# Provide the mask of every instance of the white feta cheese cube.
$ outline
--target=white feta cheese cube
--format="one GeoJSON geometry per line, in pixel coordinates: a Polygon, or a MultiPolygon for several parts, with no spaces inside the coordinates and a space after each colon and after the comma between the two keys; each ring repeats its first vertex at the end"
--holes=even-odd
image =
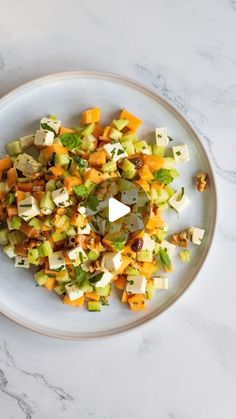
{"type": "Polygon", "coordinates": [[[165,250],[166,250],[167,253],[170,259],[172,257],[176,248],[176,246],[171,243],[170,242],[166,240],[162,240],[161,244],[160,245],[161,248],[165,250]]]}
{"type": "Polygon", "coordinates": [[[60,271],[66,269],[66,266],[64,256],[62,251],[58,251],[53,253],[49,256],[48,255],[49,266],[50,270],[56,270],[60,271]]]}
{"type": "Polygon", "coordinates": [[[27,221],[36,216],[40,214],[38,203],[36,199],[32,196],[29,196],[23,200],[18,202],[18,215],[26,221],[27,221]]]}
{"type": "Polygon", "coordinates": [[[80,227],[79,226],[77,232],[78,234],[89,235],[91,231],[91,229],[90,224],[88,222],[84,225],[86,226],[80,227]]]}
{"type": "Polygon", "coordinates": [[[73,265],[76,266],[80,265],[82,263],[88,259],[86,258],[88,258],[86,254],[81,246],[78,246],[69,250],[67,250],[67,254],[73,265]]]}
{"type": "Polygon", "coordinates": [[[98,211],[93,211],[93,210],[84,206],[81,206],[79,203],[78,208],[79,209],[77,209],[79,213],[85,217],[88,216],[94,215],[99,211],[97,210],[98,211]]]}
{"type": "Polygon", "coordinates": [[[31,146],[34,142],[34,137],[35,139],[34,135],[29,135],[22,137],[19,139],[22,150],[24,150],[31,146]]]}
{"type": "Polygon", "coordinates": [[[155,241],[151,238],[149,234],[145,233],[143,237],[143,245],[142,250],[147,250],[152,252],[154,250],[155,246],[155,241]]]}
{"type": "Polygon", "coordinates": [[[128,275],[127,278],[127,282],[126,289],[127,293],[136,294],[145,294],[146,290],[146,286],[147,282],[146,277],[143,275],[128,275]]]}
{"type": "Polygon", "coordinates": [[[156,128],[155,135],[156,133],[156,142],[157,146],[161,147],[165,147],[167,146],[169,142],[169,138],[167,134],[167,129],[164,127],[160,127],[162,128],[156,128]]]}
{"type": "Polygon", "coordinates": [[[71,205],[70,198],[68,193],[66,187],[62,187],[62,188],[52,191],[52,198],[56,206],[61,207],[67,207],[71,205]]]}
{"type": "Polygon", "coordinates": [[[179,163],[186,162],[190,161],[190,157],[188,147],[186,144],[182,144],[178,146],[173,146],[172,149],[175,161],[175,162],[179,163]]]}
{"type": "Polygon", "coordinates": [[[99,216],[96,216],[96,225],[94,222],[92,225],[92,229],[94,226],[94,230],[100,234],[104,236],[107,230],[108,225],[107,220],[99,216]]]}
{"type": "Polygon", "coordinates": [[[160,277],[154,277],[153,280],[154,286],[155,284],[156,289],[168,289],[169,285],[168,278],[160,277]]]}
{"type": "Polygon", "coordinates": [[[189,231],[191,235],[191,239],[192,243],[197,244],[195,245],[199,245],[203,242],[202,241],[205,231],[206,230],[195,227],[191,227],[189,230],[189,231]]]}
{"type": "Polygon", "coordinates": [[[54,132],[56,134],[58,134],[61,126],[61,121],[59,120],[55,117],[43,117],[40,122],[40,129],[45,130],[47,130],[47,126],[51,128],[54,132]]]}
{"type": "Polygon", "coordinates": [[[124,222],[126,225],[127,229],[131,232],[142,230],[143,230],[144,226],[143,220],[141,214],[139,213],[131,213],[124,217],[124,222]]]}
{"type": "Polygon", "coordinates": [[[40,171],[41,167],[42,167],[41,163],[38,163],[31,155],[24,153],[23,154],[19,154],[14,163],[14,167],[18,170],[22,172],[24,176],[28,177],[29,176],[39,171],[40,171]]]}
{"type": "Polygon", "coordinates": [[[105,270],[111,271],[115,271],[119,269],[122,264],[122,257],[120,252],[106,252],[103,256],[101,262],[101,267],[105,270]]]}
{"type": "Polygon", "coordinates": [[[21,256],[16,256],[15,259],[15,267],[26,268],[27,270],[30,266],[29,262],[27,257],[21,256]]]}
{"type": "Polygon", "coordinates": [[[123,219],[119,219],[119,220],[112,222],[109,223],[109,225],[108,232],[111,233],[115,233],[120,232],[120,231],[122,227],[123,219]]]}
{"type": "Polygon", "coordinates": [[[14,246],[12,244],[8,244],[3,247],[3,251],[9,258],[13,258],[16,257],[15,250],[14,246]]]}
{"type": "Polygon", "coordinates": [[[128,156],[127,152],[125,150],[122,145],[118,142],[116,143],[109,143],[104,145],[103,147],[108,155],[110,159],[116,162],[128,156]]]}
{"type": "Polygon", "coordinates": [[[95,284],[95,287],[104,287],[108,285],[111,281],[113,277],[113,274],[108,271],[105,271],[105,272],[98,274],[102,276],[101,277],[95,284]]]}
{"type": "Polygon", "coordinates": [[[185,194],[183,191],[183,187],[176,192],[174,194],[169,200],[168,202],[170,206],[174,208],[178,213],[180,213],[189,206],[191,201],[190,200],[185,194]]]}
{"type": "Polygon", "coordinates": [[[68,296],[71,302],[77,299],[82,297],[84,294],[84,292],[78,288],[75,284],[70,283],[66,285],[65,284],[65,289],[68,296]]]}
{"type": "Polygon", "coordinates": [[[132,189],[134,190],[124,191],[121,194],[121,202],[126,205],[132,205],[137,203],[138,199],[138,190],[136,189],[132,189]]]}
{"type": "Polygon", "coordinates": [[[49,146],[53,144],[54,138],[54,133],[51,131],[41,130],[37,130],[35,136],[34,142],[35,146],[42,147],[49,146]]]}

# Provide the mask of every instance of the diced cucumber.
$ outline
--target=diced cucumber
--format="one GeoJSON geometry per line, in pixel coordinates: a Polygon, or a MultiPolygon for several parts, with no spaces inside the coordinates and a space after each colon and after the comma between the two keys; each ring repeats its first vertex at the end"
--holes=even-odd
{"type": "Polygon", "coordinates": [[[54,138],[54,144],[58,144],[58,145],[62,146],[62,143],[59,137],[55,137],[57,138],[54,138]]]}
{"type": "Polygon", "coordinates": [[[99,258],[100,254],[100,252],[97,252],[90,250],[88,254],[88,258],[93,261],[95,261],[99,258]]]}
{"type": "Polygon", "coordinates": [[[60,296],[64,294],[65,290],[65,286],[63,285],[56,285],[53,290],[60,296]]]}
{"type": "Polygon", "coordinates": [[[158,204],[159,209],[162,210],[167,210],[169,208],[169,204],[166,202],[165,202],[161,204],[158,204]]]}
{"type": "Polygon", "coordinates": [[[125,158],[120,165],[120,169],[121,168],[123,172],[123,176],[126,178],[131,179],[137,174],[137,171],[135,166],[132,162],[125,158]]]}
{"type": "Polygon", "coordinates": [[[34,135],[26,135],[28,136],[21,137],[20,140],[20,144],[23,151],[28,148],[32,145],[34,144],[34,137],[35,139],[34,135]]]}
{"type": "Polygon", "coordinates": [[[71,279],[67,270],[67,269],[61,271],[56,274],[56,279],[59,284],[64,283],[70,282],[71,280],[71,279]]]}
{"type": "Polygon", "coordinates": [[[152,251],[146,250],[141,250],[141,251],[137,253],[137,260],[140,262],[152,262],[153,260],[153,255],[152,251]]]}
{"type": "Polygon", "coordinates": [[[102,170],[104,173],[115,172],[117,170],[117,166],[115,161],[112,160],[106,163],[102,166],[102,170]]]}
{"type": "Polygon", "coordinates": [[[91,312],[100,312],[101,310],[101,303],[96,301],[89,301],[88,304],[88,310],[91,312]]]}
{"type": "Polygon", "coordinates": [[[11,225],[14,230],[19,230],[22,223],[22,219],[20,217],[16,216],[14,216],[11,221],[11,225]]]}
{"type": "Polygon", "coordinates": [[[147,298],[148,300],[152,300],[154,296],[156,291],[156,287],[153,281],[151,280],[150,279],[147,283],[146,288],[146,292],[147,298]]]}
{"type": "Polygon", "coordinates": [[[169,195],[167,191],[164,189],[158,189],[157,192],[157,198],[156,196],[155,200],[157,204],[161,204],[165,202],[169,199],[169,195]]]}
{"type": "Polygon", "coordinates": [[[121,143],[123,147],[128,154],[129,155],[135,154],[135,149],[132,141],[131,140],[127,140],[125,141],[121,140],[121,143]]]}
{"type": "Polygon", "coordinates": [[[56,154],[55,159],[54,157],[54,162],[55,166],[68,166],[70,162],[70,157],[65,154],[56,154]]]}
{"type": "Polygon", "coordinates": [[[135,189],[135,187],[133,183],[133,182],[128,181],[122,178],[119,178],[118,183],[118,187],[120,192],[131,190],[135,189]]]}
{"type": "Polygon", "coordinates": [[[129,132],[125,134],[122,137],[122,141],[130,141],[130,140],[134,143],[136,143],[138,140],[136,132],[129,132]]]}
{"type": "Polygon", "coordinates": [[[145,207],[145,205],[149,202],[149,198],[147,194],[144,192],[140,192],[139,191],[138,196],[137,206],[141,208],[141,207],[145,207]]]}
{"type": "Polygon", "coordinates": [[[21,145],[19,140],[14,140],[16,141],[13,141],[7,144],[6,147],[7,153],[11,156],[12,156],[22,153],[22,150],[21,145]]]}
{"type": "Polygon", "coordinates": [[[65,232],[67,236],[72,237],[77,235],[77,233],[74,227],[73,226],[69,226],[69,227],[65,232]]]}
{"type": "Polygon", "coordinates": [[[9,233],[8,234],[8,239],[12,246],[14,246],[16,244],[21,242],[25,236],[24,234],[17,230],[14,231],[9,233]]]}
{"type": "Polygon", "coordinates": [[[57,189],[56,182],[56,180],[52,179],[50,180],[46,183],[45,189],[47,193],[49,191],[51,192],[57,189]]]}
{"type": "Polygon", "coordinates": [[[152,153],[151,146],[147,144],[147,142],[143,140],[144,141],[139,141],[134,144],[135,149],[136,153],[141,153],[149,155],[153,154],[152,153]]]}
{"type": "Polygon", "coordinates": [[[126,268],[124,272],[126,275],[139,275],[139,270],[136,269],[129,266],[129,267],[126,268]]]}
{"type": "Polygon", "coordinates": [[[94,189],[96,185],[97,184],[95,184],[89,179],[88,179],[84,182],[84,186],[89,190],[87,191],[92,192],[94,189]]]}
{"type": "Polygon", "coordinates": [[[28,252],[28,259],[29,263],[37,266],[39,263],[39,253],[38,249],[29,249],[28,252]]]}
{"type": "Polygon", "coordinates": [[[170,199],[174,194],[174,190],[168,185],[166,185],[164,189],[168,192],[168,193],[170,199]]]}
{"type": "Polygon", "coordinates": [[[92,134],[95,128],[95,123],[92,123],[88,124],[83,127],[81,127],[80,134],[82,136],[84,136],[92,134]]]}
{"type": "Polygon", "coordinates": [[[179,254],[180,258],[181,258],[182,262],[187,263],[190,261],[190,254],[189,250],[183,250],[185,251],[181,251],[179,254]]]}
{"type": "Polygon", "coordinates": [[[45,274],[44,270],[42,270],[38,271],[38,272],[34,274],[34,277],[37,283],[41,286],[45,284],[48,280],[49,279],[48,275],[45,274]]]}
{"type": "Polygon", "coordinates": [[[51,235],[53,242],[56,242],[54,243],[64,240],[66,237],[66,233],[64,232],[59,232],[61,233],[56,232],[52,232],[51,235]]]}
{"type": "Polygon", "coordinates": [[[51,245],[49,241],[48,240],[44,241],[38,248],[39,254],[40,257],[44,257],[49,256],[53,253],[53,250],[51,245]]]}
{"type": "Polygon", "coordinates": [[[46,216],[45,218],[44,216],[43,224],[48,227],[51,228],[52,228],[52,220],[50,216],[46,216]]]}
{"type": "Polygon", "coordinates": [[[39,161],[37,162],[43,165],[46,165],[47,163],[47,162],[42,151],[40,151],[39,155],[37,160],[39,161]]]}
{"type": "MultiPolygon", "coordinates": [[[[155,233],[156,236],[160,242],[164,239],[165,239],[165,238],[167,235],[168,234],[167,231],[161,230],[162,229],[157,229],[155,233]]],[[[157,251],[156,255],[158,253],[157,251]]],[[[159,252],[159,249],[158,250],[159,252]]]]}
{"type": "Polygon", "coordinates": [[[170,157],[165,157],[164,160],[164,164],[162,166],[163,170],[164,169],[172,170],[175,169],[175,162],[174,158],[170,157]]]}
{"type": "Polygon", "coordinates": [[[178,178],[180,176],[179,172],[175,169],[171,169],[173,170],[170,170],[170,174],[174,180],[175,179],[178,178]]]}
{"type": "Polygon", "coordinates": [[[115,120],[115,118],[112,122],[112,124],[117,130],[122,131],[122,129],[126,127],[128,125],[129,121],[127,119],[123,119],[115,120]]]}
{"type": "Polygon", "coordinates": [[[163,156],[165,151],[165,149],[166,148],[155,145],[153,145],[152,148],[152,154],[154,155],[163,156]]]}
{"type": "Polygon", "coordinates": [[[68,225],[69,227],[69,221],[70,221],[68,216],[67,215],[63,215],[61,216],[57,219],[54,220],[54,225],[57,229],[58,228],[64,227],[64,225],[68,225]]]}
{"type": "Polygon", "coordinates": [[[40,202],[40,208],[44,215],[50,215],[53,211],[55,207],[55,205],[52,198],[52,194],[51,191],[46,191],[40,202]]]}
{"type": "Polygon", "coordinates": [[[2,228],[0,231],[0,243],[3,247],[4,246],[8,243],[9,243],[9,241],[8,236],[9,232],[7,228],[2,228]]]}
{"type": "Polygon", "coordinates": [[[14,258],[16,256],[14,246],[10,244],[8,244],[3,247],[3,252],[10,258],[14,258]]]}
{"type": "Polygon", "coordinates": [[[92,151],[96,149],[97,140],[93,135],[89,134],[90,135],[86,135],[83,139],[80,148],[84,151],[92,151]]]}
{"type": "Polygon", "coordinates": [[[122,136],[122,133],[118,130],[114,128],[112,128],[111,133],[110,131],[109,137],[115,141],[119,141],[122,136]]]}
{"type": "Polygon", "coordinates": [[[92,285],[88,283],[90,282],[86,281],[80,286],[81,291],[85,292],[83,293],[89,292],[93,292],[94,289],[92,285]]]}
{"type": "Polygon", "coordinates": [[[107,286],[103,287],[96,287],[96,292],[99,296],[103,296],[106,297],[110,295],[111,290],[111,286],[109,283],[107,286]]]}

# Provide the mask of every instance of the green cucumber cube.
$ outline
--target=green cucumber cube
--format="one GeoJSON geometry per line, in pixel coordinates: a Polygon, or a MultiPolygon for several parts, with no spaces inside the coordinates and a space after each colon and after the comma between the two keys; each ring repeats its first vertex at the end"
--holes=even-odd
{"type": "Polygon", "coordinates": [[[16,141],[13,141],[7,144],[6,147],[7,153],[11,156],[12,156],[22,153],[22,150],[21,145],[19,140],[14,140],[16,141]]]}
{"type": "Polygon", "coordinates": [[[98,301],[99,302],[95,301],[89,301],[88,304],[88,310],[91,312],[100,312],[101,310],[101,303],[98,301]]]}

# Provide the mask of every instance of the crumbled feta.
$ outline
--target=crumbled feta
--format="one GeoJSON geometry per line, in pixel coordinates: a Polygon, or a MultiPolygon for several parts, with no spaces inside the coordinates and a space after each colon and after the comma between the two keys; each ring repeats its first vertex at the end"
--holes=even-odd
{"type": "Polygon", "coordinates": [[[189,206],[191,201],[190,200],[185,194],[183,191],[183,188],[181,188],[170,198],[168,202],[170,206],[174,208],[176,211],[180,213],[189,206]]]}
{"type": "Polygon", "coordinates": [[[112,160],[116,162],[128,156],[127,152],[125,150],[122,145],[118,142],[116,143],[109,143],[104,145],[103,147],[110,158],[112,160]]]}
{"type": "Polygon", "coordinates": [[[142,250],[144,250],[153,251],[155,247],[155,241],[151,238],[149,234],[145,233],[143,237],[143,245],[142,250]]]}
{"type": "Polygon", "coordinates": [[[120,252],[106,252],[103,256],[101,262],[101,267],[105,270],[111,271],[115,271],[119,269],[122,264],[122,257],[120,252]]]}
{"type": "Polygon", "coordinates": [[[182,144],[178,146],[173,146],[172,149],[175,161],[178,163],[186,162],[190,161],[190,157],[188,147],[186,144],[182,144]]]}
{"type": "Polygon", "coordinates": [[[18,215],[26,221],[27,221],[36,216],[40,214],[38,203],[36,199],[32,196],[29,196],[23,200],[18,202],[18,215]]]}
{"type": "Polygon", "coordinates": [[[129,231],[132,232],[140,230],[143,230],[144,226],[143,220],[141,214],[139,213],[131,213],[126,216],[125,215],[124,221],[129,231]]]}
{"type": "Polygon", "coordinates": [[[155,284],[156,289],[168,289],[169,285],[168,278],[160,277],[154,277],[153,280],[154,286],[155,284]]]}
{"type": "Polygon", "coordinates": [[[94,223],[92,223],[92,225],[96,231],[97,232],[102,235],[106,235],[105,234],[107,230],[108,225],[107,220],[99,216],[96,216],[96,222],[94,223]]]}
{"type": "Polygon", "coordinates": [[[136,189],[132,189],[134,190],[124,191],[121,194],[121,202],[126,205],[132,205],[137,203],[138,199],[138,190],[136,189]]]}
{"type": "Polygon", "coordinates": [[[108,285],[111,281],[113,277],[113,274],[108,271],[104,271],[106,272],[103,272],[101,278],[95,283],[95,287],[104,287],[108,285]]]}
{"type": "Polygon", "coordinates": [[[146,290],[146,285],[147,281],[144,275],[128,275],[127,278],[127,282],[126,289],[127,293],[138,294],[145,294],[146,290]]]}
{"type": "Polygon", "coordinates": [[[30,266],[29,262],[27,257],[23,256],[16,256],[15,259],[15,267],[26,268],[27,270],[30,266]]]}
{"type": "Polygon", "coordinates": [[[65,289],[68,296],[71,301],[73,301],[79,298],[81,298],[84,294],[84,292],[78,288],[75,284],[70,283],[66,285],[65,284],[65,289]]]}
{"type": "Polygon", "coordinates": [[[62,187],[62,188],[52,191],[52,198],[56,206],[61,207],[67,207],[71,205],[70,198],[68,193],[66,187],[62,187]]]}
{"type": "Polygon", "coordinates": [[[54,134],[58,134],[61,126],[61,121],[56,118],[52,117],[43,117],[40,122],[40,127],[42,130],[46,130],[47,129],[46,127],[47,125],[56,133],[54,134]]]}
{"type": "Polygon", "coordinates": [[[37,130],[35,135],[34,144],[39,147],[43,147],[52,145],[54,140],[54,133],[51,131],[41,130],[37,130]]]}
{"type": "Polygon", "coordinates": [[[176,248],[176,246],[171,243],[170,242],[166,240],[162,240],[161,244],[160,245],[161,248],[165,250],[166,250],[167,253],[170,259],[172,257],[174,252],[176,248]]]}
{"type": "Polygon", "coordinates": [[[165,147],[167,146],[169,142],[169,138],[167,134],[167,129],[164,127],[160,127],[162,128],[156,128],[155,135],[156,133],[156,142],[157,146],[161,147],[165,147]]]}
{"type": "Polygon", "coordinates": [[[80,246],[78,246],[69,250],[67,250],[67,254],[73,265],[76,266],[80,265],[82,263],[87,260],[87,256],[82,247],[80,246]]]}
{"type": "Polygon", "coordinates": [[[78,227],[77,233],[79,234],[88,235],[90,234],[91,230],[90,224],[88,222],[82,227],[78,227]]]}
{"type": "Polygon", "coordinates": [[[193,243],[197,245],[200,245],[202,241],[205,231],[206,230],[195,227],[191,227],[189,230],[191,237],[192,244],[193,243]]]}
{"type": "Polygon", "coordinates": [[[49,267],[52,270],[56,270],[60,271],[66,269],[66,266],[64,256],[62,251],[58,251],[53,253],[49,256],[48,255],[49,267]]]}
{"type": "Polygon", "coordinates": [[[14,163],[15,168],[23,173],[23,175],[27,177],[39,171],[40,171],[41,167],[42,167],[41,163],[38,163],[32,156],[25,153],[21,153],[23,154],[19,154],[14,163]]]}

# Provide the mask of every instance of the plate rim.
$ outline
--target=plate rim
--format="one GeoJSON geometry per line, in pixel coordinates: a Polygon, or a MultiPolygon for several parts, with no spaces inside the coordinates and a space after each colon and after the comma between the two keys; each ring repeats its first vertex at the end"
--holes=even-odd
{"type": "Polygon", "coordinates": [[[208,249],[207,249],[201,265],[197,270],[195,275],[191,281],[180,291],[176,293],[168,300],[168,304],[165,305],[160,313],[152,313],[144,319],[139,319],[133,322],[128,325],[120,326],[114,329],[108,329],[107,331],[86,333],[82,332],[70,332],[70,335],[62,332],[58,332],[50,328],[39,326],[21,317],[17,317],[3,305],[0,306],[0,313],[17,324],[31,331],[48,337],[66,340],[91,340],[112,337],[129,332],[157,318],[168,309],[174,305],[193,283],[204,266],[212,248],[213,240],[215,235],[218,213],[218,204],[216,180],[214,170],[208,154],[208,150],[204,146],[201,136],[181,111],[167,99],[145,84],[128,77],[121,75],[115,73],[85,70],[74,70],[64,72],[50,73],[41,77],[34,78],[26,82],[11,90],[0,98],[0,109],[16,98],[20,95],[25,93],[45,82],[52,82],[58,79],[69,78],[98,78],[113,81],[131,86],[135,89],[140,91],[157,101],[173,113],[177,118],[188,130],[196,139],[202,151],[205,156],[210,170],[211,182],[211,186],[214,198],[214,209],[212,230],[208,249]]]}

